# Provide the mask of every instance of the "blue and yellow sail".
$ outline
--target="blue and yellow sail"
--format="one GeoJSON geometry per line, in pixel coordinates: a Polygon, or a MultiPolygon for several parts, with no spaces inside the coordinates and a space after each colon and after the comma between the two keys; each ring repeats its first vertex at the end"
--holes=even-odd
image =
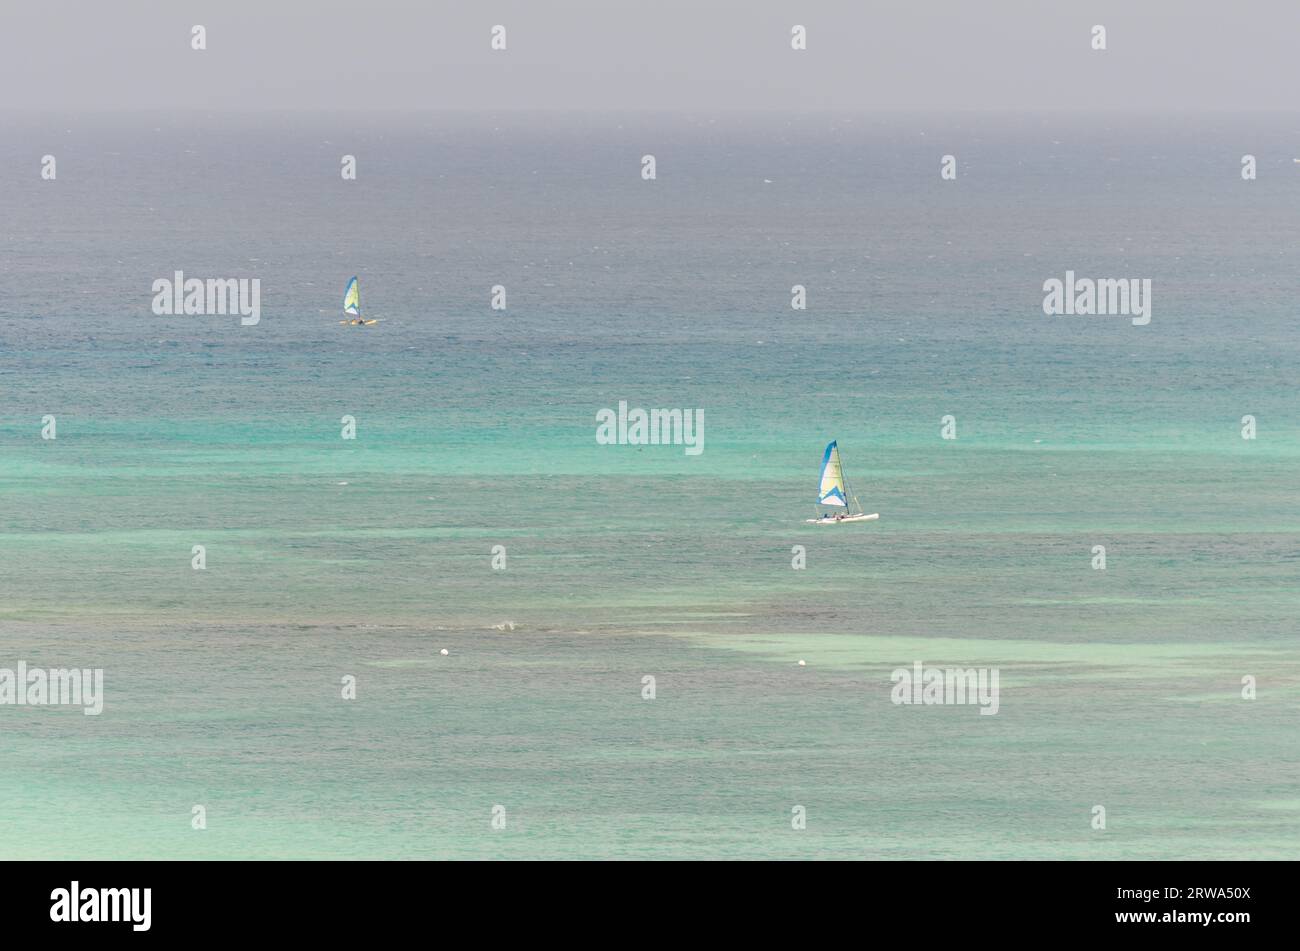
{"type": "Polygon", "coordinates": [[[818,500],[820,505],[848,507],[847,494],[844,482],[837,442],[833,440],[826,448],[822,464],[818,500]]]}
{"type": "Polygon", "coordinates": [[[355,317],[360,315],[359,290],[359,284],[357,276],[353,276],[347,285],[344,296],[343,303],[344,313],[355,317]]]}

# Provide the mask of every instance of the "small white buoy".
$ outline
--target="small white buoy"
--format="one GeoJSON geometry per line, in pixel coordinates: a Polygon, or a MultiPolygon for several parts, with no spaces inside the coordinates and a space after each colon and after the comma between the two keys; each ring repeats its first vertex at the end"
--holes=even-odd
{"type": "Polygon", "coordinates": [[[806,664],[805,660],[801,659],[797,662],[799,666],[806,666],[806,664]]]}
{"type": "Polygon", "coordinates": [[[442,656],[446,656],[450,655],[448,650],[444,648],[445,649],[441,649],[440,653],[442,656]]]}

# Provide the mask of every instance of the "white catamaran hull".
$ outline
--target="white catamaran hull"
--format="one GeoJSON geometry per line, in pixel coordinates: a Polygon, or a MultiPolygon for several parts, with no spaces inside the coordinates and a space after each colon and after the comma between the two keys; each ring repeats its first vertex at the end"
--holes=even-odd
{"type": "Polygon", "coordinates": [[[806,523],[823,525],[875,520],[879,519],[878,513],[860,514],[845,516],[841,518],[837,518],[833,516],[806,520],[806,523]]]}

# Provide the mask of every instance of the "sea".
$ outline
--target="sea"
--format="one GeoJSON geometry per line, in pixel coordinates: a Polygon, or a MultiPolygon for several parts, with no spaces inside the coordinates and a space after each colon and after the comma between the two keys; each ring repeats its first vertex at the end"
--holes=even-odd
{"type": "Polygon", "coordinates": [[[103,710],[0,703],[0,857],[23,859],[1283,859],[1300,857],[1300,165],[1300,119],[1293,115],[692,113],[204,113],[8,114],[0,141],[0,667],[103,669],[103,710]],[[1078,278],[1151,280],[1151,317],[1044,313],[1045,281],[1078,278]],[[257,278],[261,317],[154,313],[155,280],[257,278]],[[598,443],[597,414],[620,405],[697,412],[704,447],[598,443]],[[896,671],[918,664],[998,673],[998,705],[898,703],[896,671]],[[813,526],[822,454],[832,439],[871,523],[813,526]],[[342,292],[355,274],[372,328],[342,325],[342,292]]]}

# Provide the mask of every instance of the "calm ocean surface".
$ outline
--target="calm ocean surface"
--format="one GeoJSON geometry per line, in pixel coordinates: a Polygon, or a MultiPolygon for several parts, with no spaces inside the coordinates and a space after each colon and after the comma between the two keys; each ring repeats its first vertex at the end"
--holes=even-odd
{"type": "Polygon", "coordinates": [[[103,667],[105,710],[0,706],[0,857],[266,857],[1293,858],[1300,854],[1300,316],[1300,118],[1157,120],[972,116],[921,120],[825,115],[493,117],[7,116],[0,164],[0,666],[103,667]],[[1001,709],[891,704],[891,670],[918,662],[1000,669],[1001,709]],[[1153,280],[1153,318],[1044,316],[1042,283],[1065,274],[1153,280]],[[151,313],[153,280],[186,277],[260,277],[262,321],[151,313]],[[595,413],[619,405],[703,409],[705,449],[596,445],[595,413]],[[838,438],[851,484],[879,523],[809,527],[821,451],[838,438]],[[342,286],[355,273],[375,329],[339,326],[342,286]],[[958,181],[939,180],[942,154],[958,156],[958,181]],[[1241,154],[1257,155],[1259,180],[1241,181],[1241,154]],[[341,155],[357,155],[358,181],[340,180],[341,155]],[[808,311],[790,309],[791,285],[807,285],[808,311]],[[489,309],[494,284],[508,288],[508,310],[489,309]],[[45,153],[58,158],[56,182],[38,176],[45,153]],[[640,180],[645,153],[657,156],[658,180],[640,180]],[[190,569],[191,546],[206,546],[207,570],[190,569]],[[956,416],[958,439],[939,438],[943,415],[956,416]],[[57,417],[57,440],[41,440],[42,416],[57,417]],[[506,546],[508,569],[491,570],[492,546],[506,546]],[[791,570],[792,546],[807,547],[807,570],[791,570]],[[206,806],[208,829],[190,829],[193,805],[206,806]],[[343,676],[357,677],[357,700],[339,698],[343,676]],[[357,439],[340,439],[341,416],[356,417],[357,439]],[[1258,439],[1240,438],[1245,414],[1257,417],[1258,439]],[[1093,545],[1107,547],[1107,570],[1092,570],[1093,545]],[[1244,676],[1258,679],[1258,699],[1240,699],[1244,676]]]}

